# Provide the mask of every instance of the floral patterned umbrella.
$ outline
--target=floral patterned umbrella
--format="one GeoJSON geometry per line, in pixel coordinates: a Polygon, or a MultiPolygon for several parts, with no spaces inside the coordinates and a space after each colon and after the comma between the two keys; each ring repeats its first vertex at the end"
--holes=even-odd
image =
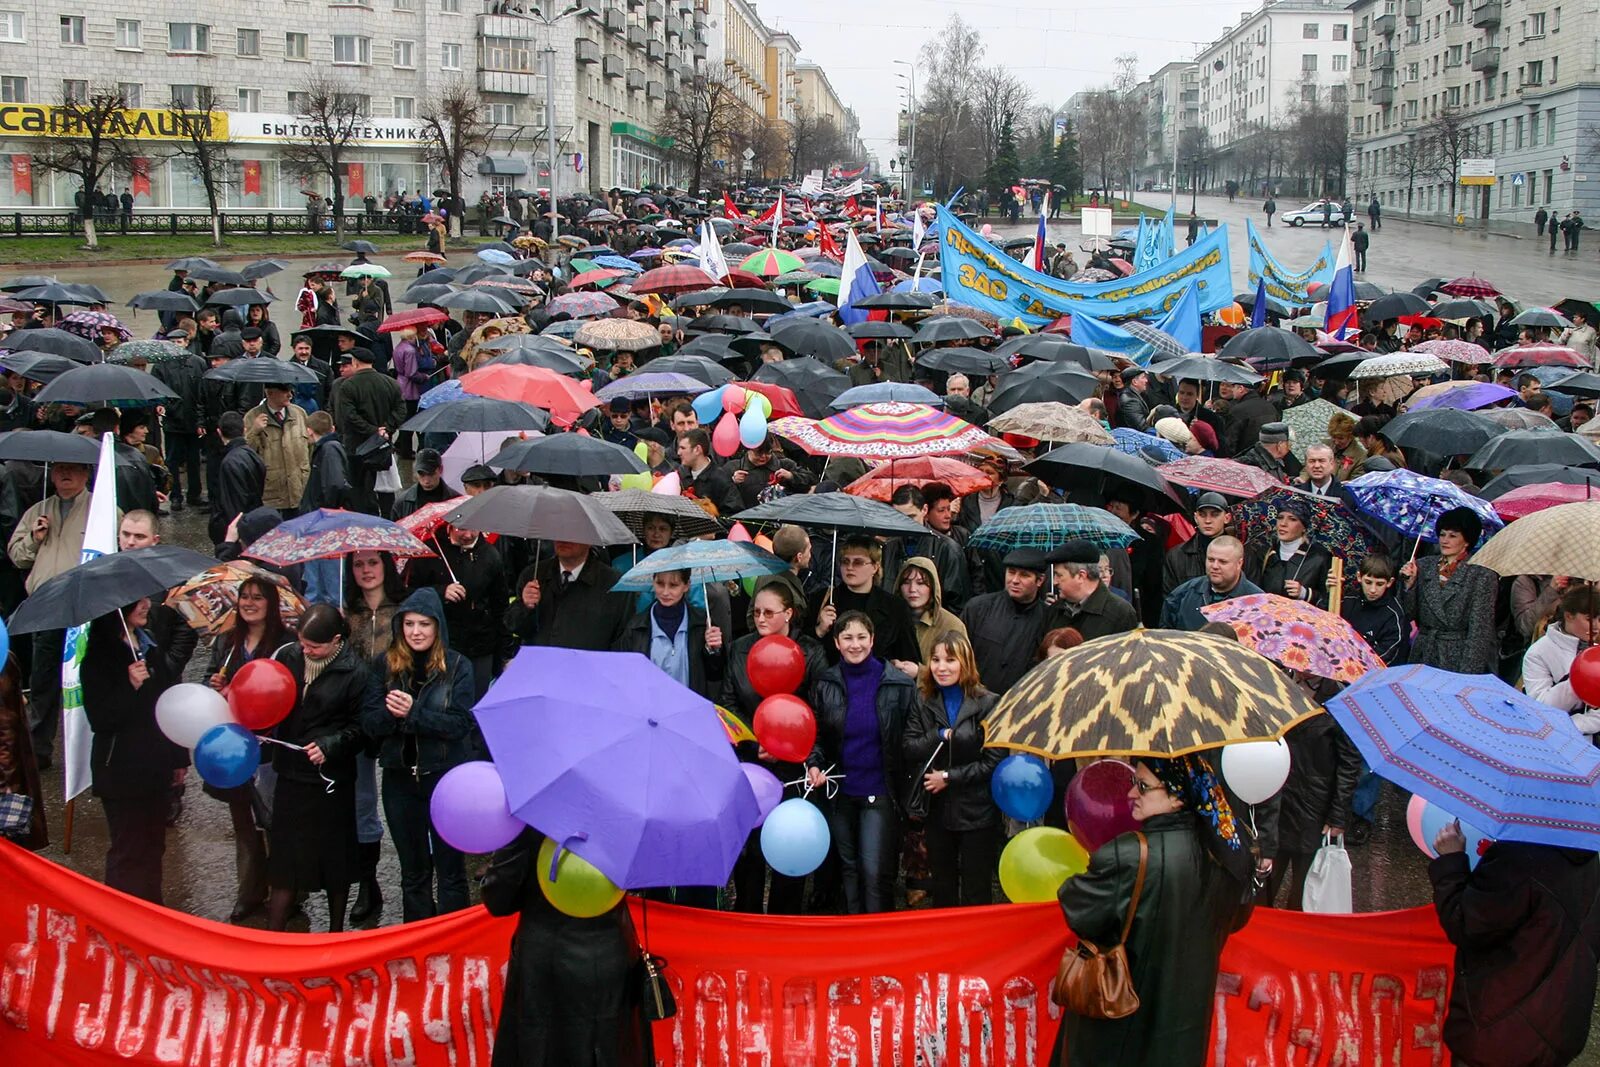
{"type": "Polygon", "coordinates": [[[98,343],[101,329],[111,329],[117,332],[120,339],[125,342],[131,338],[131,333],[116,316],[109,313],[96,311],[77,311],[64,316],[58,324],[58,328],[98,343]]]}
{"type": "Polygon", "coordinates": [[[445,525],[445,517],[448,513],[466,502],[468,498],[463,494],[447,499],[426,504],[396,521],[400,527],[420,540],[426,541],[435,537],[440,526],[445,525]]]}
{"type": "Polygon", "coordinates": [[[619,308],[620,304],[610,296],[601,292],[586,291],[559,295],[548,301],[546,309],[551,315],[566,314],[574,318],[596,317],[610,314],[619,308]]]}
{"type": "Polygon", "coordinates": [[[1511,368],[1537,366],[1589,369],[1590,361],[1574,349],[1562,345],[1543,343],[1541,344],[1515,345],[1498,351],[1493,358],[1493,366],[1511,368]]]}
{"type": "Polygon", "coordinates": [[[394,522],[353,511],[319,509],[314,512],[284,522],[251,544],[245,551],[246,556],[279,567],[303,563],[316,559],[337,558],[356,551],[384,551],[400,557],[429,556],[436,554],[428,546],[394,522]]]}
{"type": "Polygon", "coordinates": [[[982,471],[958,459],[929,456],[882,463],[865,475],[844,487],[845,492],[888,503],[899,488],[909,485],[921,488],[929,484],[940,483],[947,485],[956,496],[963,496],[993,487],[993,480],[982,471]]]}
{"type": "Polygon", "coordinates": [[[1436,541],[1435,522],[1440,513],[1459,507],[1469,507],[1483,522],[1485,535],[1491,534],[1504,524],[1489,502],[1466,493],[1452,482],[1416,474],[1404,469],[1365,474],[1344,484],[1347,495],[1361,513],[1373,518],[1409,537],[1436,541]]]}
{"type": "Polygon", "coordinates": [[[1472,342],[1456,339],[1437,339],[1419,343],[1413,347],[1412,352],[1424,352],[1445,361],[1475,365],[1486,365],[1492,362],[1494,357],[1485,347],[1472,342]]]}
{"type": "Polygon", "coordinates": [[[1371,670],[1381,670],[1386,666],[1349,622],[1337,615],[1300,600],[1264,593],[1219,602],[1199,609],[1208,620],[1228,623],[1235,629],[1241,642],[1282,666],[1347,684],[1355,681],[1371,670]]]}
{"type": "Polygon", "coordinates": [[[1397,352],[1366,358],[1349,373],[1350,380],[1377,378],[1386,378],[1400,375],[1413,376],[1431,375],[1448,370],[1447,365],[1439,358],[1425,353],[1420,355],[1410,352],[1397,352]]]}
{"type": "Polygon", "coordinates": [[[984,448],[1014,454],[1014,450],[980,428],[947,413],[922,405],[893,402],[859,406],[816,421],[793,417],[776,420],[769,424],[772,432],[792,440],[812,455],[851,456],[865,459],[888,460],[924,456],[956,455],[984,448]]]}
{"type": "Polygon", "coordinates": [[[164,601],[166,605],[175,609],[191,627],[208,636],[231,631],[236,624],[237,601],[240,584],[249,577],[263,579],[277,588],[281,615],[286,624],[293,626],[306,606],[302,597],[294,591],[284,576],[242,559],[216,565],[201,573],[171,592],[164,601]]]}
{"type": "Polygon", "coordinates": [[[656,328],[645,322],[625,319],[602,318],[587,322],[573,335],[574,344],[595,349],[628,351],[633,352],[659,346],[662,341],[656,328]]]}
{"type": "Polygon", "coordinates": [[[1155,462],[1164,464],[1182,459],[1186,454],[1175,445],[1158,435],[1150,434],[1124,427],[1116,427],[1109,431],[1114,440],[1114,447],[1117,451],[1130,455],[1140,457],[1151,456],[1155,462]]]}
{"type": "Polygon", "coordinates": [[[1231,460],[1201,456],[1187,456],[1161,465],[1158,469],[1170,482],[1200,491],[1213,491],[1236,497],[1251,498],[1278,487],[1282,484],[1261,469],[1231,460]]]}
{"type": "Polygon", "coordinates": [[[1323,497],[1285,486],[1279,486],[1254,498],[1235,505],[1231,511],[1241,539],[1246,542],[1273,534],[1279,508],[1290,499],[1304,500],[1311,509],[1311,520],[1307,527],[1307,537],[1352,565],[1347,574],[1353,579],[1353,568],[1364,556],[1383,551],[1382,546],[1364,527],[1354,510],[1340,499],[1323,497]]]}
{"type": "Polygon", "coordinates": [[[141,339],[137,340],[126,340],[111,350],[106,359],[108,363],[127,365],[137,361],[152,363],[175,362],[185,359],[189,354],[186,349],[169,341],[153,339],[141,339]]]}

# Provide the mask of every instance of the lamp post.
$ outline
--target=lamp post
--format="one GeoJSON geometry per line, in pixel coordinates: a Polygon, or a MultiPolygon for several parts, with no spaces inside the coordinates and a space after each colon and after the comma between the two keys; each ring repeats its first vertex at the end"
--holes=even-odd
{"type": "Polygon", "coordinates": [[[900,77],[907,81],[908,102],[908,138],[902,174],[905,195],[904,199],[908,207],[913,201],[914,192],[913,179],[914,169],[917,114],[917,107],[915,83],[915,64],[909,61],[895,60],[893,64],[906,67],[909,73],[900,77]]]}
{"type": "Polygon", "coordinates": [[[543,24],[548,31],[546,45],[542,52],[545,83],[545,133],[548,145],[549,177],[549,195],[551,234],[547,255],[553,268],[557,258],[560,227],[557,190],[558,177],[556,127],[554,115],[555,96],[554,73],[555,50],[553,46],[553,33],[555,25],[585,10],[581,4],[571,4],[559,13],[547,16],[541,8],[529,8],[528,17],[543,24]]]}

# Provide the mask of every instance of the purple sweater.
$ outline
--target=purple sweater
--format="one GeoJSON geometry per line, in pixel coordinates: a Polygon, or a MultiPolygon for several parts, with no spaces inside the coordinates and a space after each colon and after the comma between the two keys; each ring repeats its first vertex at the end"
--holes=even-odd
{"type": "Polygon", "coordinates": [[[842,660],[839,664],[847,699],[847,707],[842,742],[842,771],[846,777],[839,787],[845,795],[859,797],[885,794],[887,790],[878,716],[876,708],[878,691],[885,672],[885,662],[870,655],[862,664],[854,665],[842,660]]]}

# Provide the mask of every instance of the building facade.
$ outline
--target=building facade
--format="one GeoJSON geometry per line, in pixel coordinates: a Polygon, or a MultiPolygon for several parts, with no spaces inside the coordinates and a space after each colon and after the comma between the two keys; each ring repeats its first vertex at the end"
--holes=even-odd
{"type": "MultiPolygon", "coordinates": [[[[1358,0],[1352,7],[1355,68],[1349,101],[1351,185],[1365,198],[1375,195],[1389,212],[1529,221],[1540,207],[1556,213],[1600,211],[1600,172],[1592,132],[1600,123],[1600,81],[1597,77],[1595,40],[1600,20],[1592,6],[1536,0],[1358,0]],[[1470,175],[1488,184],[1461,184],[1461,159],[1492,161],[1492,175],[1470,175]]],[[[1484,171],[1481,161],[1468,169],[1484,171]]]]}
{"type": "Polygon", "coordinates": [[[1146,120],[1146,161],[1139,174],[1141,185],[1158,186],[1173,182],[1180,164],[1179,153],[1185,139],[1184,131],[1197,128],[1200,122],[1199,81],[1198,66],[1192,62],[1174,62],[1162,67],[1144,83],[1143,92],[1146,120]]]}

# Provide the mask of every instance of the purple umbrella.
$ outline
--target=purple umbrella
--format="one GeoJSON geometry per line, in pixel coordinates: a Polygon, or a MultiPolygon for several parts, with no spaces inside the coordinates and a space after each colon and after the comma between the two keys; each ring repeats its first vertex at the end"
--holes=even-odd
{"type": "Polygon", "coordinates": [[[621,888],[723,885],[761,812],[712,703],[681,686],[641,654],[592,652],[552,647],[524,647],[473,710],[503,780],[512,813],[592,864],[621,888]]]}
{"type": "Polygon", "coordinates": [[[1460,410],[1475,410],[1516,397],[1518,392],[1505,386],[1484,382],[1480,382],[1465,386],[1442,391],[1407,404],[1407,409],[1413,411],[1434,408],[1454,408],[1460,410]]]}

